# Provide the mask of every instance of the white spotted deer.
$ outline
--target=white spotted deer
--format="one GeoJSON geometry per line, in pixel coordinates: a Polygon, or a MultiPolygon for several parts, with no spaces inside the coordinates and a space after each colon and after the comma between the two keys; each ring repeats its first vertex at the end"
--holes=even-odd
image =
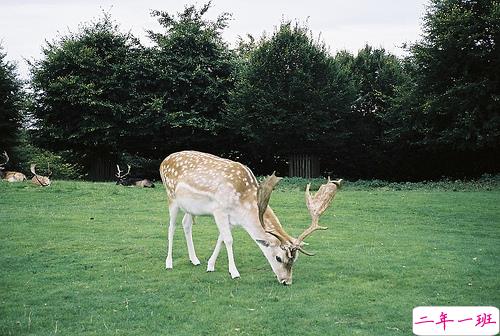
{"type": "Polygon", "coordinates": [[[130,174],[131,166],[127,165],[128,169],[127,173],[123,174],[118,164],[116,165],[117,169],[117,172],[115,176],[116,176],[117,180],[116,185],[130,186],[134,186],[148,188],[154,188],[155,186],[153,182],[151,180],[142,178],[126,177],[130,174]]]}
{"type": "Polygon", "coordinates": [[[312,255],[303,249],[304,239],[316,230],[323,230],[327,228],[319,225],[319,218],[329,205],[343,180],[329,181],[321,187],[313,197],[309,192],[310,184],[306,188],[306,203],[312,219],[312,224],[297,239],[286,233],[273,211],[268,205],[272,191],[281,178],[271,175],[260,184],[249,168],[240,163],[225,159],[209,154],[193,151],[182,151],[170,155],[160,164],[160,174],[168,195],[170,220],[168,231],[168,244],[166,262],[166,269],[173,268],[172,246],[177,214],[180,209],[184,212],[182,223],[187,243],[189,258],[194,265],[201,264],[195,252],[192,236],[193,217],[200,215],[212,215],[219,230],[219,236],[214,250],[208,261],[207,271],[214,271],[215,263],[223,242],[226,247],[231,278],[236,278],[240,276],[235,264],[232,245],[233,241],[231,230],[233,226],[242,226],[261,249],[281,284],[288,285],[292,283],[292,267],[297,258],[298,251],[308,255],[312,255]]]}
{"type": "Polygon", "coordinates": [[[0,164],[0,179],[4,180],[8,182],[21,182],[27,180],[26,176],[22,173],[14,171],[7,171],[5,170],[5,166],[9,161],[9,155],[8,157],[6,150],[5,152],[4,150],[3,155],[4,156],[6,161],[4,163],[0,164]]]}
{"type": "Polygon", "coordinates": [[[50,178],[52,174],[50,170],[49,164],[47,164],[47,172],[48,176],[37,175],[36,170],[35,171],[36,164],[31,164],[30,169],[33,175],[32,179],[32,183],[38,186],[45,187],[50,186],[51,182],[50,178]]]}

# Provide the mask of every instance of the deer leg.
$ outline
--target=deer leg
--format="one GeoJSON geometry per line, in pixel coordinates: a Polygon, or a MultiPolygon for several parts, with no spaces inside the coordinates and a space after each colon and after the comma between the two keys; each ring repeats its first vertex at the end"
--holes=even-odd
{"type": "Polygon", "coordinates": [[[218,257],[221,247],[222,247],[223,239],[221,234],[219,234],[217,242],[214,250],[211,256],[208,261],[207,266],[207,272],[213,272],[215,269],[215,263],[218,257]]]}
{"type": "Polygon", "coordinates": [[[214,218],[219,230],[219,232],[226,247],[228,259],[229,269],[232,278],[239,278],[240,276],[235,264],[233,250],[232,246],[233,242],[228,215],[222,212],[214,212],[214,218]]]}
{"type": "Polygon", "coordinates": [[[190,214],[186,213],[183,218],[182,222],[188,249],[189,258],[192,264],[195,265],[200,265],[200,262],[196,255],[194,247],[194,245],[192,237],[192,232],[193,216],[190,214]]]}
{"type": "Polygon", "coordinates": [[[166,269],[173,269],[172,250],[173,240],[175,229],[176,224],[176,220],[179,208],[175,203],[176,202],[171,202],[173,203],[169,205],[169,216],[170,216],[168,232],[168,240],[167,255],[165,265],[166,265],[166,269]]]}

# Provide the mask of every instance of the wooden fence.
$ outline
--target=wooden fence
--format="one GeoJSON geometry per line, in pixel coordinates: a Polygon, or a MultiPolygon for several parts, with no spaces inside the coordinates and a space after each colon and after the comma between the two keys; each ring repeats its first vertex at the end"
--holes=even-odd
{"type": "Polygon", "coordinates": [[[293,154],[289,156],[289,176],[292,177],[315,178],[320,176],[320,167],[319,158],[315,156],[311,155],[303,154],[293,154]]]}

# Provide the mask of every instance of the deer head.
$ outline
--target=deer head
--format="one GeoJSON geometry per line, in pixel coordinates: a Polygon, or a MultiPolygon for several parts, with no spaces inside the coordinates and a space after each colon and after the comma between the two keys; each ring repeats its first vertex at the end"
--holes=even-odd
{"type": "Polygon", "coordinates": [[[122,174],[122,172],[118,164],[116,165],[117,169],[117,173],[114,175],[118,178],[117,179],[116,185],[121,184],[121,183],[124,179],[124,178],[130,174],[131,166],[127,164],[128,170],[125,174],[122,174]]]}
{"type": "Polygon", "coordinates": [[[313,196],[310,192],[310,183],[306,188],[306,204],[312,219],[311,225],[301,234],[297,238],[293,238],[284,231],[277,218],[268,206],[269,200],[275,185],[282,179],[277,177],[273,173],[260,184],[257,192],[259,215],[259,219],[262,226],[266,233],[273,237],[269,239],[256,241],[264,247],[262,249],[279,281],[286,285],[292,284],[292,268],[297,256],[298,251],[310,256],[315,255],[304,250],[304,239],[314,231],[328,229],[319,225],[319,218],[328,207],[333,199],[338,188],[341,186],[342,180],[332,181],[329,178],[327,183],[321,186],[317,193],[313,196]]]}

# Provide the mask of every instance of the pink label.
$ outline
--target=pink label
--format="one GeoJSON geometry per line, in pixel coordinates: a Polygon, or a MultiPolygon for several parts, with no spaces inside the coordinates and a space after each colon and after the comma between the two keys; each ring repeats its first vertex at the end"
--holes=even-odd
{"type": "Polygon", "coordinates": [[[489,306],[423,306],[413,308],[413,333],[417,335],[455,335],[459,336],[464,335],[497,335],[499,332],[499,312],[498,308],[489,306]]]}

